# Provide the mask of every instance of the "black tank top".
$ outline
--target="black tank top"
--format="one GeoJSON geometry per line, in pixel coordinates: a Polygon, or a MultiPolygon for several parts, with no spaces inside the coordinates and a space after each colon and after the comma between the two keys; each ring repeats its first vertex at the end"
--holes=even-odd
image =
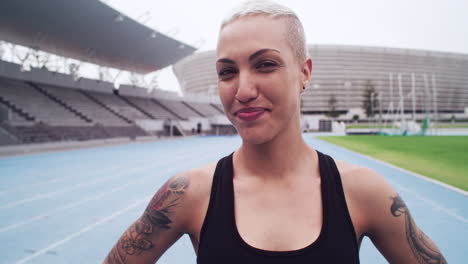
{"type": "MultiPolygon", "coordinates": [[[[290,251],[271,251],[255,248],[247,244],[241,237],[236,227],[234,210],[233,167],[232,154],[219,160],[214,175],[209,205],[201,231],[197,260],[197,264],[242,264],[283,263],[287,264],[306,263],[359,263],[359,251],[354,230],[345,200],[340,176],[334,161],[331,157],[318,152],[321,182],[323,213],[322,229],[316,241],[302,249],[290,251]]],[[[295,220],[291,220],[293,225],[295,220]]]]}

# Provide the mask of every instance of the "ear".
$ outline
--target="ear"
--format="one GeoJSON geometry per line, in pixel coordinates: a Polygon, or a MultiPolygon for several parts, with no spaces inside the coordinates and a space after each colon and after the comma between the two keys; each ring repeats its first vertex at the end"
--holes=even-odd
{"type": "MultiPolygon", "coordinates": [[[[302,65],[301,72],[301,76],[302,86],[305,87],[306,87],[311,78],[312,66],[312,60],[311,58],[307,58],[302,65]]],[[[301,89],[302,93],[304,90],[305,89],[301,89]]]]}

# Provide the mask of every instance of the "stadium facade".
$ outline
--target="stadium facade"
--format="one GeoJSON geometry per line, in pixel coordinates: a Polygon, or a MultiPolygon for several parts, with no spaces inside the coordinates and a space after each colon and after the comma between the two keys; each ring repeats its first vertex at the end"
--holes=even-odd
{"type": "MultiPolygon", "coordinates": [[[[409,114],[413,113],[422,114],[435,111],[442,114],[463,114],[468,106],[468,55],[442,52],[393,48],[335,45],[309,45],[309,51],[313,61],[312,79],[307,88],[302,98],[302,114],[324,114],[330,111],[330,98],[336,98],[335,109],[341,113],[349,113],[362,107],[366,85],[370,83],[375,89],[374,100],[379,100],[379,107],[374,112],[395,113],[401,110],[405,113],[409,114]]],[[[173,70],[184,92],[191,93],[217,94],[217,77],[215,69],[215,51],[207,51],[194,54],[185,58],[174,65],[173,70]]]]}
{"type": "Polygon", "coordinates": [[[74,63],[68,63],[68,58],[82,62],[93,63],[100,68],[112,67],[119,71],[127,71],[137,74],[144,74],[155,71],[173,64],[180,59],[194,52],[195,48],[161,33],[140,23],[99,1],[89,0],[66,2],[59,0],[50,0],[27,2],[9,0],[0,2],[0,49],[5,41],[12,47],[10,54],[14,59],[10,61],[3,61],[4,54],[0,51],[0,145],[9,145],[63,141],[79,141],[109,139],[131,139],[161,136],[188,135],[204,133],[235,133],[234,129],[225,117],[219,99],[214,101],[206,97],[180,97],[176,94],[155,89],[150,91],[142,86],[121,84],[116,90],[114,80],[84,78],[71,69],[77,69],[74,63]],[[49,67],[53,62],[48,55],[40,58],[40,52],[62,56],[63,67],[49,67]],[[16,45],[20,45],[27,50],[25,54],[17,53],[16,45]],[[87,19],[82,20],[84,13],[87,19]]]}

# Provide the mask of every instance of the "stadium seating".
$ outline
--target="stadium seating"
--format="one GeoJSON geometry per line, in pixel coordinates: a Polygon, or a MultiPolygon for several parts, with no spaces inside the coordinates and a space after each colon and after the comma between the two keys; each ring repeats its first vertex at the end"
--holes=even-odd
{"type": "MultiPolygon", "coordinates": [[[[187,135],[194,130],[209,134],[211,127],[211,116],[218,114],[217,107],[199,103],[190,103],[192,98],[181,98],[177,93],[139,86],[139,77],[160,70],[193,53],[196,49],[185,43],[180,42],[167,36],[158,36],[155,43],[153,35],[156,31],[151,30],[152,38],[148,39],[148,27],[130,19],[119,20],[119,25],[126,29],[111,38],[107,35],[109,27],[115,27],[115,19],[109,19],[108,14],[113,14],[115,10],[95,1],[73,1],[72,9],[68,3],[66,10],[45,8],[34,8],[17,1],[12,1],[11,16],[2,17],[3,35],[8,42],[1,41],[0,48],[0,145],[65,141],[77,141],[121,137],[132,138],[143,136],[187,135]],[[93,10],[93,28],[77,22],[80,17],[78,10],[93,10]],[[131,39],[139,39],[138,46],[128,45],[125,41],[131,39]],[[125,84],[121,74],[130,74],[130,84],[125,84]],[[56,24],[71,30],[57,30],[49,26],[56,24]],[[98,75],[98,79],[89,76],[94,69],[98,75]],[[55,16],[57,10],[65,12],[65,16],[55,16]],[[22,23],[25,19],[31,23],[22,23]],[[81,32],[78,37],[75,32],[81,32]]],[[[157,87],[156,79],[151,79],[151,87],[157,87]]]]}
{"type": "MultiPolygon", "coordinates": [[[[0,76],[0,145],[65,141],[78,141],[122,137],[134,138],[139,136],[156,135],[170,135],[171,131],[166,123],[160,124],[172,120],[173,135],[188,135],[193,133],[199,123],[208,123],[203,125],[204,131],[209,131],[210,124],[207,118],[223,114],[222,106],[218,104],[203,103],[190,97],[183,99],[176,95],[160,92],[147,93],[145,89],[126,88],[122,89],[123,95],[106,84],[92,80],[77,80],[70,84],[63,82],[54,83],[53,79],[44,80],[49,74],[43,70],[39,71],[33,69],[34,75],[23,73],[9,77],[4,75],[0,76]],[[36,81],[34,76],[43,76],[36,81]]],[[[62,74],[61,80],[68,76],[62,74]]],[[[216,132],[224,130],[217,127],[216,132]]]]}
{"type": "Polygon", "coordinates": [[[21,82],[12,82],[4,79],[0,79],[0,88],[2,91],[2,97],[9,102],[35,118],[36,121],[41,121],[49,124],[58,125],[87,125],[86,121],[80,118],[73,113],[63,107],[29,85],[21,82]]]}
{"type": "MultiPolygon", "coordinates": [[[[24,143],[34,143],[76,140],[100,139],[118,137],[133,137],[149,135],[145,131],[132,123],[135,118],[147,118],[136,109],[112,94],[99,93],[35,83],[29,83],[22,81],[0,78],[0,105],[2,109],[2,115],[6,117],[0,123],[0,145],[6,145],[24,143]],[[101,100],[106,103],[104,106],[97,103],[99,99],[101,100]],[[122,118],[121,113],[134,119],[122,118]]],[[[152,103],[148,98],[148,102],[152,103]]]]}
{"type": "Polygon", "coordinates": [[[143,98],[134,97],[130,96],[126,96],[127,99],[144,110],[150,114],[156,119],[164,120],[169,119],[178,119],[177,116],[176,116],[153,101],[148,98],[145,99],[143,98]]]}
{"type": "Polygon", "coordinates": [[[129,124],[127,122],[111,112],[107,109],[99,105],[81,93],[77,90],[43,85],[42,87],[49,92],[54,95],[61,99],[69,105],[79,111],[83,114],[88,117],[95,122],[103,125],[114,126],[125,126],[129,124]]]}
{"type": "Polygon", "coordinates": [[[218,109],[209,104],[200,103],[196,102],[183,102],[187,105],[201,113],[204,117],[210,116],[222,114],[218,109]]]}
{"type": "Polygon", "coordinates": [[[219,113],[224,114],[223,106],[221,104],[217,104],[211,103],[210,105],[219,111],[219,113]]]}
{"type": "Polygon", "coordinates": [[[108,137],[129,137],[134,138],[140,136],[147,136],[148,134],[138,126],[132,125],[133,126],[116,127],[112,127],[108,126],[104,127],[103,128],[108,137]]]}
{"type": "Polygon", "coordinates": [[[34,118],[23,111],[8,101],[3,98],[1,94],[0,95],[0,111],[2,115],[0,122],[7,121],[11,123],[20,124],[22,124],[30,122],[34,120],[34,118]]]}
{"type": "Polygon", "coordinates": [[[9,133],[4,128],[0,126],[0,146],[5,145],[11,145],[20,143],[20,141],[14,136],[9,133]]]}
{"type": "Polygon", "coordinates": [[[14,105],[35,118],[36,121],[41,121],[53,125],[87,125],[87,122],[43,94],[33,87],[23,82],[15,82],[3,79],[0,79],[1,96],[7,101],[14,105]]]}
{"type": "Polygon", "coordinates": [[[190,108],[181,101],[172,100],[164,99],[154,99],[155,101],[174,114],[181,119],[186,120],[190,118],[191,117],[204,117],[190,108]]]}
{"type": "Polygon", "coordinates": [[[93,98],[97,101],[110,108],[114,113],[118,113],[129,120],[144,119],[149,119],[146,115],[117,96],[113,94],[107,94],[95,92],[85,91],[81,91],[89,96],[93,98]]]}
{"type": "Polygon", "coordinates": [[[45,124],[41,123],[30,125],[25,125],[11,126],[7,124],[3,123],[2,126],[10,135],[14,135],[22,143],[37,143],[48,142],[59,141],[61,138],[48,131],[45,124]]]}

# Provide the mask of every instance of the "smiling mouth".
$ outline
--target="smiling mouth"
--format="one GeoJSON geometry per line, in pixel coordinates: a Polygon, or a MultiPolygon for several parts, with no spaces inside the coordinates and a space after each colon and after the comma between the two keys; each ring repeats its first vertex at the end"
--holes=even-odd
{"type": "Polygon", "coordinates": [[[253,108],[245,108],[238,111],[233,115],[237,116],[240,119],[244,121],[253,121],[261,117],[264,113],[268,111],[267,109],[263,108],[255,107],[251,107],[253,108]]]}

